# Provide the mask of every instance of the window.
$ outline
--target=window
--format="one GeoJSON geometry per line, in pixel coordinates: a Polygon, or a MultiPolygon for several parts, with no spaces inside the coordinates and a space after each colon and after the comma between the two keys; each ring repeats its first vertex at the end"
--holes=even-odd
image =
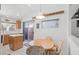
{"type": "Polygon", "coordinates": [[[50,19],[52,20],[48,20],[42,21],[42,28],[58,28],[59,26],[59,19],[50,19]]]}

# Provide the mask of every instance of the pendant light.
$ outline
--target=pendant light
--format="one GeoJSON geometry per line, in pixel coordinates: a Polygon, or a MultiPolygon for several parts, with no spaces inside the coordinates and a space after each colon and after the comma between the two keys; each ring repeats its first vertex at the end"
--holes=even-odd
{"type": "Polygon", "coordinates": [[[37,14],[36,19],[44,19],[45,17],[42,12],[42,5],[40,3],[40,11],[38,15],[37,14]]]}

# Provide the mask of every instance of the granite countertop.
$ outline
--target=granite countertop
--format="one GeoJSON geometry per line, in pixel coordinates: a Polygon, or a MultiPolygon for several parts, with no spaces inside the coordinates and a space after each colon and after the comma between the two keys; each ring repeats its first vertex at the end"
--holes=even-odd
{"type": "Polygon", "coordinates": [[[24,35],[19,33],[17,34],[11,34],[10,36],[14,37],[18,36],[22,36],[24,35]]]}

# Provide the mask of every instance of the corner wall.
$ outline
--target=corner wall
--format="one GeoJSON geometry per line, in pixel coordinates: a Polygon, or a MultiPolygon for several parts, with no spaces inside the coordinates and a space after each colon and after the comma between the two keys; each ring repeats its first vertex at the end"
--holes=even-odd
{"type": "MultiPolygon", "coordinates": [[[[1,42],[1,16],[0,18],[0,44],[1,42]]],[[[1,9],[1,3],[0,5],[0,11],[1,9]]]]}
{"type": "Polygon", "coordinates": [[[0,20],[0,44],[1,42],[1,18],[0,20]]]}

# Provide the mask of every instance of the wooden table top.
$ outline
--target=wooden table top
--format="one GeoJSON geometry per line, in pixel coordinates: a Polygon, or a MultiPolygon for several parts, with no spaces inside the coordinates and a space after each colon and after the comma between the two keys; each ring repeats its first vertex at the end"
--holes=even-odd
{"type": "MultiPolygon", "coordinates": [[[[54,44],[50,45],[51,44],[42,44],[41,46],[45,49],[50,49],[54,47],[54,44]]],[[[34,46],[35,44],[34,45],[34,40],[30,42],[29,45],[34,46]]],[[[41,42],[40,43],[41,45],[41,42]]]]}

